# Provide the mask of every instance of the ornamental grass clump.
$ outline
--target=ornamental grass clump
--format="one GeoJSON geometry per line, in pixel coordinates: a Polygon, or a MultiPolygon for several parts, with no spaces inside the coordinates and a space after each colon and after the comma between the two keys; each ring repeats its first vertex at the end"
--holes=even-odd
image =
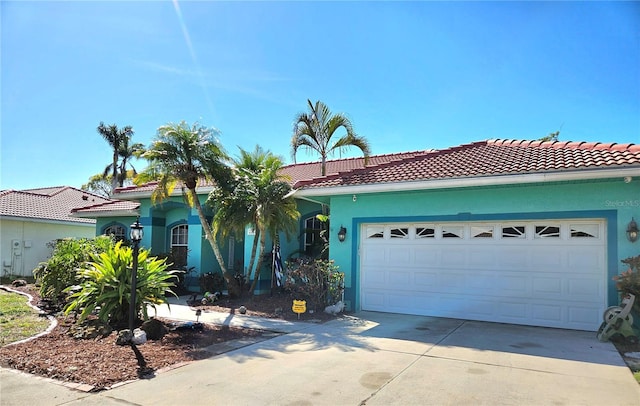
{"type": "MultiPolygon", "coordinates": [[[[65,308],[65,315],[74,312],[79,315],[78,322],[82,321],[92,314],[96,314],[101,321],[116,326],[123,325],[127,323],[131,294],[131,279],[133,267],[133,252],[132,248],[124,246],[119,242],[105,252],[93,256],[93,261],[86,263],[83,268],[78,271],[78,276],[81,281],[78,286],[73,286],[67,289],[71,293],[69,302],[65,308]]],[[[147,306],[154,306],[166,303],[166,295],[171,294],[175,296],[173,289],[178,279],[176,270],[167,271],[166,259],[159,259],[155,257],[150,257],[150,251],[140,248],[138,258],[136,298],[135,306],[138,317],[142,314],[144,320],[148,320],[147,306]]]]}

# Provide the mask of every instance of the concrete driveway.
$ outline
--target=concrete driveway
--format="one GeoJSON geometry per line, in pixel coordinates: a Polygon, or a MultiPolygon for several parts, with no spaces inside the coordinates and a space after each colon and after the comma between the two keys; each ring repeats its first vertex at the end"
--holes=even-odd
{"type": "MultiPolygon", "coordinates": [[[[363,312],[354,317],[347,317],[320,325],[313,325],[298,331],[159,374],[153,379],[133,382],[99,394],[87,394],[76,392],[48,392],[49,398],[33,398],[24,403],[9,394],[18,390],[5,383],[7,373],[3,371],[0,404],[5,405],[15,404],[122,405],[371,405],[406,404],[435,405],[576,405],[640,405],[640,388],[611,343],[598,343],[595,333],[425,317],[363,312]]],[[[24,381],[23,391],[34,396],[37,386],[46,391],[47,385],[24,381]]]]}

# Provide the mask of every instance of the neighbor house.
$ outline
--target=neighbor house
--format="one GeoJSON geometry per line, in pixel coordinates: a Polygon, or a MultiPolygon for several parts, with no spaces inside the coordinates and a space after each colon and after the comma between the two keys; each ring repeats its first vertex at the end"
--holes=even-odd
{"type": "MultiPolygon", "coordinates": [[[[595,143],[488,140],[445,149],[373,156],[365,167],[362,158],[329,161],[326,176],[320,176],[320,163],[288,165],[282,171],[289,176],[301,215],[297,239],[281,242],[283,259],[292,254],[313,253],[320,227],[316,214],[330,213],[329,256],[345,274],[345,299],[348,311],[369,310],[586,330],[597,330],[606,307],[620,302],[612,277],[624,269],[620,260],[640,254],[640,242],[628,239],[626,231],[633,218],[640,219],[640,145],[595,143]],[[336,238],[341,229],[343,238],[336,238]]],[[[154,185],[118,189],[117,198],[138,201],[145,232],[143,244],[163,252],[183,245],[187,263],[203,272],[218,268],[204,238],[197,216],[183,204],[179,195],[160,205],[150,204],[150,195],[154,185]]],[[[240,272],[246,263],[253,237],[249,229],[243,241],[226,241],[227,260],[240,272]]],[[[116,223],[126,228],[130,218],[113,217],[98,218],[97,233],[116,223]]],[[[269,272],[264,273],[262,287],[269,286],[269,272]]],[[[210,189],[203,187],[198,190],[204,198],[210,189]]]]}
{"type": "Polygon", "coordinates": [[[68,186],[21,190],[0,190],[0,261],[3,275],[33,276],[32,270],[37,267],[40,262],[47,260],[52,252],[48,244],[56,240],[66,238],[93,238],[96,234],[96,219],[71,217],[71,212],[74,208],[90,206],[110,201],[106,198],[68,186]]]}

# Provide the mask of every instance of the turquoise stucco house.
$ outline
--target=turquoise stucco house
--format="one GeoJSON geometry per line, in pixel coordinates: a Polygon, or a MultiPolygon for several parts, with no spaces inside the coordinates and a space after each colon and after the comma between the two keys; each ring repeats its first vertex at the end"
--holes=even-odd
{"type": "MultiPolygon", "coordinates": [[[[640,254],[640,241],[631,241],[626,231],[634,218],[640,221],[640,145],[566,142],[487,140],[445,149],[372,156],[365,167],[363,158],[328,161],[326,176],[320,177],[320,163],[294,164],[282,169],[289,176],[301,215],[298,239],[281,242],[283,259],[292,253],[312,251],[319,227],[315,214],[326,212],[331,214],[329,255],[345,274],[345,299],[348,311],[366,310],[447,317],[595,331],[601,323],[604,309],[620,301],[612,278],[625,268],[620,260],[640,254]],[[343,242],[336,237],[341,227],[347,232],[343,242]]],[[[179,196],[159,206],[151,206],[149,198],[154,185],[119,189],[114,197],[125,201],[112,204],[130,205],[146,229],[143,245],[164,252],[185,242],[188,264],[205,273],[218,267],[200,228],[198,217],[182,204],[179,196]]],[[[122,226],[124,233],[136,217],[97,207],[79,210],[78,215],[96,217],[98,234],[122,226]]],[[[242,272],[250,251],[252,237],[249,229],[242,241],[230,240],[223,249],[235,269],[242,272]]],[[[270,270],[262,272],[261,290],[270,287],[270,270]]],[[[206,187],[200,190],[204,200],[208,191],[206,187]]]]}

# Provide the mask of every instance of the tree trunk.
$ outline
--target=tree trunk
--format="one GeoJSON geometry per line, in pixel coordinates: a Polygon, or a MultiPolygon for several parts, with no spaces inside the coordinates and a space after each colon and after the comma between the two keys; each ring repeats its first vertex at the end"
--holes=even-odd
{"type": "Polygon", "coordinates": [[[248,269],[247,281],[252,280],[251,277],[253,273],[253,268],[256,256],[256,253],[260,236],[261,234],[257,226],[258,225],[254,225],[255,229],[255,233],[254,238],[252,245],[252,248],[250,260],[247,270],[248,269]]]}
{"type": "Polygon", "coordinates": [[[211,226],[207,221],[195,189],[195,188],[191,189],[188,189],[192,197],[202,226],[205,232],[206,237],[210,244],[210,245],[219,264],[228,287],[229,295],[234,298],[241,296],[241,289],[233,275],[227,269],[222,255],[218,246],[216,237],[211,230],[211,226]]]}
{"type": "MultiPolygon", "coordinates": [[[[111,196],[115,193],[115,189],[116,189],[118,185],[118,181],[117,176],[118,168],[117,166],[118,162],[117,143],[114,147],[113,164],[112,162],[113,167],[112,180],[112,187],[111,196]]],[[[118,142],[117,138],[115,142],[118,142]]]]}
{"type": "Polygon", "coordinates": [[[253,294],[255,290],[263,261],[265,245],[266,245],[266,230],[263,230],[260,235],[260,247],[258,255],[258,260],[256,265],[255,274],[250,290],[251,294],[253,294]]]}

